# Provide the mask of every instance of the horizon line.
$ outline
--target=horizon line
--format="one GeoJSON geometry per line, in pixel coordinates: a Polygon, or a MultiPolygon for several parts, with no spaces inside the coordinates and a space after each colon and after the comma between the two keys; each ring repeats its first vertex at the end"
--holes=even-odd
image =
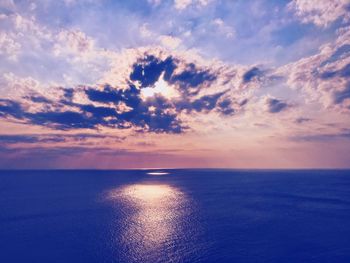
{"type": "Polygon", "coordinates": [[[266,171],[270,170],[275,171],[289,171],[294,170],[298,171],[307,170],[350,170],[350,167],[340,168],[342,167],[336,168],[316,168],[318,167],[312,168],[227,168],[219,167],[215,168],[197,167],[186,168],[185,166],[181,168],[118,168],[114,169],[114,168],[110,169],[94,168],[10,168],[6,169],[0,168],[0,172],[3,171],[146,171],[153,170],[151,171],[170,170],[233,170],[240,171],[238,170],[249,171],[253,170],[260,171],[266,171]]]}

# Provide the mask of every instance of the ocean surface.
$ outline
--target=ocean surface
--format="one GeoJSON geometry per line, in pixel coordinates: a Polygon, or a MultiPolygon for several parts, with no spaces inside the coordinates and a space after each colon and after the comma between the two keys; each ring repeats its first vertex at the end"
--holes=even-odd
{"type": "Polygon", "coordinates": [[[179,170],[71,171],[0,171],[0,263],[56,262],[64,263],[113,262],[250,262],[350,262],[350,171],[335,170],[179,170]]]}

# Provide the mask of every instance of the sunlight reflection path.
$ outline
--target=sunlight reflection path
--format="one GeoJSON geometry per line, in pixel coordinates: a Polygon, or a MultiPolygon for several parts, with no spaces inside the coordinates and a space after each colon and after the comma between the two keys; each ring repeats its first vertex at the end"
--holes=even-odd
{"type": "Polygon", "coordinates": [[[131,211],[125,218],[123,224],[123,230],[121,234],[122,239],[127,251],[131,252],[133,260],[137,261],[152,254],[165,253],[164,248],[169,249],[179,238],[182,234],[181,226],[184,216],[184,206],[186,202],[185,195],[180,191],[172,186],[161,184],[136,184],[113,190],[107,195],[110,200],[120,201],[126,204],[131,211]]]}

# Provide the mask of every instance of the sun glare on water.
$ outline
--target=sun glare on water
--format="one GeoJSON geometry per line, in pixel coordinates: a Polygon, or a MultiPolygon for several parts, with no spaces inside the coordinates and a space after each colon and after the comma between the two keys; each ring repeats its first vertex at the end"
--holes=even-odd
{"type": "Polygon", "coordinates": [[[180,234],[181,230],[180,223],[183,219],[184,214],[181,209],[187,201],[184,194],[176,188],[165,184],[135,184],[113,190],[108,194],[108,199],[120,203],[125,204],[128,209],[132,209],[133,213],[128,214],[123,224],[123,232],[120,233],[124,242],[127,247],[132,247],[129,251],[133,257],[140,258],[147,257],[148,254],[163,250],[163,245],[166,244],[167,240],[171,240],[175,237],[180,234]]]}
{"type": "Polygon", "coordinates": [[[163,175],[167,175],[170,173],[167,172],[155,171],[153,172],[149,172],[146,174],[151,175],[159,176],[163,175]]]}
{"type": "Polygon", "coordinates": [[[144,184],[146,185],[139,184],[141,185],[138,185],[127,187],[123,190],[124,195],[130,199],[137,202],[137,203],[144,202],[152,201],[153,202],[157,202],[165,204],[167,202],[164,200],[172,199],[176,198],[176,192],[172,187],[165,185],[150,185],[144,184]]]}

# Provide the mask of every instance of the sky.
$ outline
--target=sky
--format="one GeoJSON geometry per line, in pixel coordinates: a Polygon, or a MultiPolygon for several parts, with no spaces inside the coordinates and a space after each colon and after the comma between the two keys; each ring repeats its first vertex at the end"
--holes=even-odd
{"type": "Polygon", "coordinates": [[[155,168],[350,168],[350,0],[79,0],[0,0],[0,169],[84,169],[155,168]]]}

